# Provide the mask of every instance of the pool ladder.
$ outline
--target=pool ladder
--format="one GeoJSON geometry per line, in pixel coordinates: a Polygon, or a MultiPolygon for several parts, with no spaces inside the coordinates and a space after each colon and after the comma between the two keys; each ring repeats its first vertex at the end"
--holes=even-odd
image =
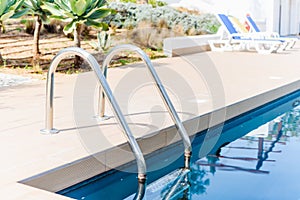
{"type": "Polygon", "coordinates": [[[46,117],[45,128],[41,130],[41,134],[55,134],[59,132],[59,130],[53,127],[53,108],[54,86],[54,75],[57,67],[63,59],[71,55],[81,56],[91,67],[95,74],[100,85],[99,106],[99,113],[100,117],[104,117],[105,108],[105,102],[104,97],[106,96],[111,106],[119,124],[120,124],[124,134],[134,154],[137,163],[138,173],[138,190],[134,198],[135,199],[142,199],[145,193],[146,187],[146,165],[144,157],[140,148],[130,129],[112,92],[106,80],[107,71],[108,65],[113,57],[113,56],[122,51],[129,50],[137,53],[146,64],[165,104],[179,132],[179,133],[183,140],[184,146],[184,168],[189,170],[190,166],[191,148],[191,143],[188,135],[173,105],[149,58],[140,48],[132,45],[119,45],[112,49],[107,55],[104,61],[102,70],[95,58],[91,54],[80,48],[74,47],[67,48],[60,51],[58,53],[53,59],[50,65],[47,77],[46,94],[46,117]]]}

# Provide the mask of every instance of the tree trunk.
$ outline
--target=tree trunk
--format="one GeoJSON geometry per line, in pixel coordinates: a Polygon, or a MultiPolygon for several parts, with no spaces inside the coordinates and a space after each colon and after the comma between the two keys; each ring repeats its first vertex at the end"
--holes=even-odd
{"type": "Polygon", "coordinates": [[[35,27],[34,34],[33,51],[33,58],[32,62],[33,68],[35,71],[39,71],[41,70],[39,60],[40,62],[40,54],[39,47],[40,33],[42,25],[42,21],[40,17],[41,16],[36,16],[35,19],[35,27]]]}
{"type": "Polygon", "coordinates": [[[1,54],[1,51],[0,53],[0,65],[3,65],[3,58],[1,54]]]}
{"type": "MultiPolygon", "coordinates": [[[[3,59],[0,51],[0,65],[3,65],[3,59]]],[[[1,33],[2,23],[0,20],[0,33],[1,33]]],[[[2,34],[0,34],[0,35],[1,35],[2,34]]]]}
{"type": "Polygon", "coordinates": [[[76,29],[74,31],[74,43],[76,47],[81,47],[81,42],[80,38],[81,32],[81,26],[82,28],[81,24],[77,24],[76,27],[76,29]]]}
{"type": "MultiPolygon", "coordinates": [[[[81,24],[77,24],[76,27],[76,29],[74,31],[74,44],[75,46],[80,48],[81,46],[81,40],[80,38],[81,34],[82,26],[81,24]]],[[[75,56],[74,66],[77,68],[79,68],[82,63],[81,57],[77,56],[75,56]]]]}
{"type": "Polygon", "coordinates": [[[6,32],[5,27],[3,21],[0,21],[0,33],[2,29],[2,33],[5,33],[6,32]]]}
{"type": "MultiPolygon", "coordinates": [[[[3,58],[1,54],[1,51],[0,53],[0,65],[3,65],[3,58]]],[[[2,21],[0,21],[0,32],[1,34],[1,30],[3,25],[2,26],[2,21]]]]}

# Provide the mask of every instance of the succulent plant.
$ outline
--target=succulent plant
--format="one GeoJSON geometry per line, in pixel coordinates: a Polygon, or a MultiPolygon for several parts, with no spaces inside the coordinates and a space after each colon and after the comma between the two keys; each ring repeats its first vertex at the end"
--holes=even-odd
{"type": "MultiPolygon", "coordinates": [[[[107,1],[103,0],[54,0],[53,3],[47,2],[44,3],[43,8],[49,11],[53,15],[50,17],[66,22],[66,25],[63,30],[65,34],[74,32],[74,40],[75,46],[80,47],[81,45],[80,38],[82,25],[91,26],[98,29],[102,29],[104,31],[108,30],[108,25],[102,21],[102,17],[103,18],[111,14],[114,11],[105,7],[107,1]]],[[[75,61],[75,66],[78,68],[81,62],[80,59],[77,55],[75,61]]]]}
{"type": "Polygon", "coordinates": [[[68,23],[64,28],[65,34],[73,32],[76,28],[76,26],[80,24],[84,24],[88,26],[92,26],[96,28],[101,28],[105,30],[109,27],[107,24],[102,22],[101,19],[105,17],[110,14],[112,10],[105,7],[106,1],[102,0],[54,0],[54,3],[45,2],[43,8],[51,12],[53,18],[55,18],[68,23]]]}

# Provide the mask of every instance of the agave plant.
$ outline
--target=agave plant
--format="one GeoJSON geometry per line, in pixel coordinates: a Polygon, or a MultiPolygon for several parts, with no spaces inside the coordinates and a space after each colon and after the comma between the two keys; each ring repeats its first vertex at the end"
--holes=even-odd
{"type": "MultiPolygon", "coordinates": [[[[67,23],[63,30],[65,34],[72,33],[73,31],[74,36],[74,40],[75,46],[79,47],[81,46],[80,41],[81,28],[83,24],[94,27],[98,29],[106,30],[108,29],[108,25],[100,20],[105,17],[111,14],[112,10],[105,7],[106,1],[104,0],[54,0],[53,4],[46,1],[42,7],[52,13],[51,17],[62,21],[67,23]]],[[[80,64],[80,60],[77,56],[75,62],[75,66],[79,67],[77,66],[80,64]]]]}
{"type": "Polygon", "coordinates": [[[107,48],[110,48],[111,44],[110,35],[111,34],[107,32],[109,31],[101,31],[97,33],[97,42],[92,41],[91,43],[90,41],[90,45],[94,48],[99,51],[102,50],[103,52],[109,49],[107,48]]]}
{"type": "Polygon", "coordinates": [[[24,4],[29,13],[35,16],[35,26],[34,33],[33,52],[33,58],[32,63],[35,70],[40,70],[39,63],[39,54],[40,56],[39,46],[40,34],[41,28],[43,23],[48,23],[49,21],[48,16],[50,13],[46,10],[42,8],[43,3],[47,2],[53,2],[49,0],[25,0],[24,4]]]}
{"type": "Polygon", "coordinates": [[[51,12],[53,18],[61,20],[67,23],[63,30],[65,34],[72,33],[73,31],[74,35],[75,46],[80,47],[80,38],[79,38],[81,31],[81,25],[84,24],[87,26],[92,26],[98,29],[101,28],[104,30],[108,30],[108,24],[101,22],[101,19],[109,15],[113,11],[105,7],[106,1],[102,0],[54,0],[53,3],[46,2],[43,8],[44,8],[51,12]]]}

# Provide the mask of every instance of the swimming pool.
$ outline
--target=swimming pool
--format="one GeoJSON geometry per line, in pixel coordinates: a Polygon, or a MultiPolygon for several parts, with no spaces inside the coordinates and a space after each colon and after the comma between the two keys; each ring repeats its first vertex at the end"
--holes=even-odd
{"type": "MultiPolygon", "coordinates": [[[[205,135],[205,131],[197,134],[193,141],[193,152],[191,171],[178,181],[178,170],[182,165],[183,158],[177,156],[182,154],[181,143],[174,144],[166,148],[157,151],[146,157],[149,172],[147,180],[148,184],[145,199],[166,199],[167,195],[171,199],[295,199],[300,199],[300,171],[298,167],[300,159],[298,155],[300,151],[300,140],[298,136],[300,132],[300,91],[291,94],[228,121],[224,125],[222,134],[217,143],[210,153],[204,157],[198,157],[197,153],[200,149],[205,135]],[[151,168],[156,168],[158,164],[163,164],[174,158],[178,158],[171,164],[159,170],[152,171],[151,168]],[[172,187],[178,182],[177,188],[172,187]]],[[[132,199],[137,187],[136,174],[116,170],[112,170],[57,193],[77,199],[132,199]]],[[[125,165],[124,168],[135,168],[135,164],[125,165]]]]}

